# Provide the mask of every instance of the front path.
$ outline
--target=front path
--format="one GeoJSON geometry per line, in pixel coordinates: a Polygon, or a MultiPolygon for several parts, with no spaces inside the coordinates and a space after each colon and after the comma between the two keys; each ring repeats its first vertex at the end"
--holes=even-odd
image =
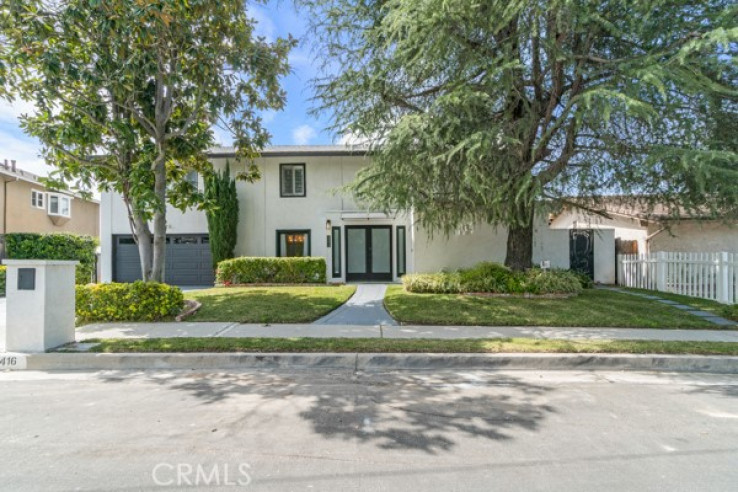
{"type": "Polygon", "coordinates": [[[315,325],[348,325],[371,326],[394,326],[398,324],[386,311],[383,303],[387,286],[383,284],[359,284],[355,293],[346,303],[322,318],[314,322],[315,325]]]}

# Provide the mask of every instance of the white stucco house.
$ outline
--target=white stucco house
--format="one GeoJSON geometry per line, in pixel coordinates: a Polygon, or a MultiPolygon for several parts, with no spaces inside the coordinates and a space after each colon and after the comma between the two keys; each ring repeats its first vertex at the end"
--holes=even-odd
{"type": "MultiPolygon", "coordinates": [[[[481,261],[505,261],[506,230],[482,224],[470,225],[449,236],[439,235],[431,236],[414,222],[412,211],[389,213],[361,209],[340,189],[351,182],[359,169],[366,165],[370,156],[361,148],[342,146],[275,146],[264,150],[256,162],[263,176],[255,183],[237,182],[240,210],[236,256],[314,256],[326,258],[329,282],[376,281],[396,281],[407,272],[430,272],[469,266],[481,261]]],[[[568,268],[574,266],[589,272],[598,283],[615,283],[616,240],[626,241],[641,252],[648,251],[649,235],[654,232],[648,222],[636,217],[615,214],[608,218],[564,210],[559,214],[537,217],[534,236],[534,262],[549,262],[551,267],[568,268]]],[[[170,207],[168,211],[167,282],[180,285],[207,285],[213,282],[207,223],[204,211],[191,210],[184,213],[170,207]]],[[[132,237],[125,205],[118,193],[104,192],[101,198],[101,281],[132,281],[139,277],[138,251],[132,237]]],[[[232,148],[215,148],[209,153],[214,166],[221,170],[229,159],[233,175],[241,170],[232,148]]]]}

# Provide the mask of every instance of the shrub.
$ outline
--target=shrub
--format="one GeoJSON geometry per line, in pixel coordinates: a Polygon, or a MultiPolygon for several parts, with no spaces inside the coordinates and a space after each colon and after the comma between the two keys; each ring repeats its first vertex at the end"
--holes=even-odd
{"type": "Polygon", "coordinates": [[[722,308],[722,315],[727,318],[738,322],[738,304],[734,304],[732,305],[727,305],[722,308]]]}
{"type": "Polygon", "coordinates": [[[422,274],[407,274],[402,277],[402,281],[404,286],[407,291],[417,293],[457,293],[461,292],[460,281],[460,274],[456,272],[451,273],[439,272],[440,273],[422,274]]]}
{"type": "Polygon", "coordinates": [[[5,295],[6,285],[6,266],[4,265],[0,265],[0,296],[4,296],[5,295]]]}
{"type": "Polygon", "coordinates": [[[573,272],[566,270],[545,270],[534,268],[526,271],[523,281],[523,288],[524,292],[538,295],[553,294],[578,294],[583,288],[579,277],[573,272]]]}
{"type": "Polygon", "coordinates": [[[580,282],[583,289],[589,289],[594,287],[594,282],[588,274],[584,273],[574,270],[568,270],[572,273],[578,278],[580,282]]]}
{"type": "Polygon", "coordinates": [[[269,283],[291,284],[314,283],[326,283],[326,263],[324,258],[300,257],[279,258],[275,257],[240,257],[221,261],[218,265],[216,273],[216,283],[225,285],[236,284],[269,283]]]}
{"type": "Polygon", "coordinates": [[[512,286],[510,282],[513,277],[512,272],[510,269],[500,264],[489,262],[483,262],[471,268],[459,271],[462,292],[487,292],[504,293],[509,291],[512,286]]]}
{"type": "Polygon", "coordinates": [[[402,278],[406,291],[417,293],[471,293],[520,294],[527,293],[539,295],[550,294],[562,294],[579,293],[582,289],[582,284],[578,275],[571,271],[531,269],[524,272],[514,272],[502,265],[485,261],[471,268],[449,273],[442,272],[430,274],[408,274],[402,278]]]}
{"type": "Polygon", "coordinates": [[[184,300],[182,292],[179,288],[160,283],[136,281],[132,283],[117,283],[78,285],[76,289],[76,315],[82,321],[153,321],[177,315],[182,309],[184,300]]]}
{"type": "Polygon", "coordinates": [[[95,252],[97,245],[97,241],[94,237],[62,233],[43,234],[29,233],[10,233],[5,235],[6,254],[9,259],[75,260],[80,262],[76,269],[76,284],[88,284],[93,276],[95,268],[95,252]]]}

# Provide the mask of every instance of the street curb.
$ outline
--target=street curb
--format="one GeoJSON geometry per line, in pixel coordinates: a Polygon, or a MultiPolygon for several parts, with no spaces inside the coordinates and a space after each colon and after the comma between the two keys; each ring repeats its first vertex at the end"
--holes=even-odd
{"type": "Polygon", "coordinates": [[[401,354],[379,353],[123,353],[115,354],[93,353],[60,353],[26,354],[0,354],[6,362],[0,368],[12,370],[208,370],[277,368],[288,369],[306,369],[319,368],[367,371],[386,370],[498,369],[519,370],[622,370],[738,374],[738,356],[596,354],[401,354]]]}

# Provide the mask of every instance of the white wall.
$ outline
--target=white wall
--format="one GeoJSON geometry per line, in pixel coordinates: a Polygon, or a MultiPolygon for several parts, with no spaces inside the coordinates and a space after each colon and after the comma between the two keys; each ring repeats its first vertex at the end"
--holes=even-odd
{"type": "Polygon", "coordinates": [[[614,231],[614,237],[629,241],[633,240],[638,242],[638,251],[641,253],[647,253],[647,245],[648,227],[642,224],[640,220],[636,218],[632,218],[614,214],[609,218],[604,217],[586,212],[581,210],[567,210],[557,215],[549,226],[554,229],[610,229],[614,231]]]}
{"type": "Polygon", "coordinates": [[[672,252],[721,252],[725,251],[738,253],[738,223],[728,224],[718,221],[685,220],[681,222],[672,224],[670,230],[665,230],[656,234],[661,227],[657,225],[651,226],[650,232],[655,234],[650,241],[650,252],[663,251],[672,252]]]}

